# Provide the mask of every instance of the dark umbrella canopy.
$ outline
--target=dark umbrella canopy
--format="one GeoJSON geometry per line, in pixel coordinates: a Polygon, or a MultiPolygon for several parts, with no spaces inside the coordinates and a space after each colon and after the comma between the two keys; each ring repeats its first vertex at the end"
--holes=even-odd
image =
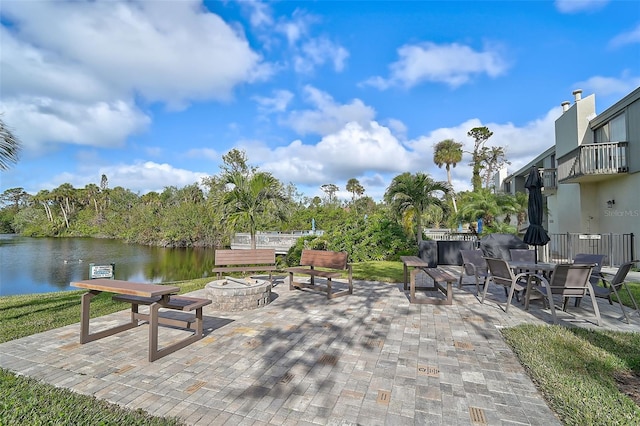
{"type": "Polygon", "coordinates": [[[551,240],[546,231],[542,226],[543,208],[542,191],[543,182],[537,167],[533,166],[525,183],[525,187],[529,190],[528,203],[529,226],[523,238],[524,242],[530,245],[539,246],[545,245],[551,240]]]}

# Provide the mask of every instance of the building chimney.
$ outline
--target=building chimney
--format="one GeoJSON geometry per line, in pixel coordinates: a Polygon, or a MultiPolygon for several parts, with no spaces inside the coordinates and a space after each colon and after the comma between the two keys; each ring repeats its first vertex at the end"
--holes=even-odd
{"type": "Polygon", "coordinates": [[[572,93],[576,102],[580,100],[581,100],[582,90],[583,89],[577,89],[572,92],[572,93]]]}
{"type": "Polygon", "coordinates": [[[565,101],[561,103],[562,108],[563,112],[566,112],[569,108],[570,103],[569,101],[565,101]]]}

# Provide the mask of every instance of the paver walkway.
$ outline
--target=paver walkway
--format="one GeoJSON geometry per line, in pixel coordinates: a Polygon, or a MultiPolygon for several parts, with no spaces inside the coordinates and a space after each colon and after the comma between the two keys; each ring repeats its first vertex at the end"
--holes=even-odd
{"type": "MultiPolygon", "coordinates": [[[[328,300],[324,294],[290,289],[285,281],[274,287],[275,301],[261,309],[236,313],[217,312],[213,306],[205,307],[205,338],[151,364],[147,360],[147,325],[80,346],[78,324],[0,344],[0,367],[134,409],[142,409],[159,416],[178,416],[189,425],[277,424],[366,425],[505,425],[560,425],[502,337],[499,329],[523,323],[544,323],[551,320],[549,311],[534,303],[530,314],[517,302],[507,315],[496,301],[504,301],[503,289],[491,286],[488,300],[482,305],[470,291],[473,286],[455,290],[453,306],[411,305],[401,284],[354,281],[354,295],[328,300]]],[[[640,319],[635,314],[631,326],[619,320],[619,307],[599,300],[605,328],[640,331],[640,319]]],[[[588,328],[592,313],[586,308],[572,308],[569,313],[559,313],[560,318],[588,328]]],[[[127,310],[92,320],[96,328],[128,320],[127,310]]],[[[161,327],[161,345],[184,331],[161,327]]],[[[204,290],[193,294],[204,297],[204,290]]]]}

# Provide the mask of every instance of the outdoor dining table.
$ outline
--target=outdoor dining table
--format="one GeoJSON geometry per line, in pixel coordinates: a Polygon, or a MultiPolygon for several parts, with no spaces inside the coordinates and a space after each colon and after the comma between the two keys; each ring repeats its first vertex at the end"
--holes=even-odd
{"type": "Polygon", "coordinates": [[[542,273],[542,275],[546,276],[550,274],[554,269],[557,263],[551,263],[541,262],[537,263],[533,262],[513,261],[508,262],[510,268],[516,273],[519,273],[525,271],[535,273],[542,273]]]}
{"type": "Polygon", "coordinates": [[[513,270],[514,274],[528,273],[526,289],[525,292],[526,296],[524,301],[525,305],[525,310],[528,310],[530,297],[531,297],[531,286],[534,279],[540,281],[536,274],[542,275],[549,281],[551,274],[556,267],[556,263],[537,262],[509,261],[509,267],[513,270]]]}
{"type": "Polygon", "coordinates": [[[180,291],[180,287],[155,284],[139,283],[110,279],[93,279],[71,282],[71,286],[88,290],[81,298],[81,320],[80,343],[83,344],[113,335],[140,325],[139,320],[149,321],[149,361],[153,361],[186,346],[202,337],[202,305],[212,302],[181,296],[175,296],[180,291]],[[101,292],[114,293],[113,300],[131,303],[131,316],[129,322],[106,329],[92,333],[89,329],[91,300],[101,292]],[[174,319],[161,317],[159,313],[160,308],[180,310],[187,310],[196,309],[196,323],[195,334],[158,350],[158,325],[163,324],[190,328],[191,321],[182,321],[174,319]],[[141,305],[149,305],[149,313],[140,313],[137,307],[141,305]]]}

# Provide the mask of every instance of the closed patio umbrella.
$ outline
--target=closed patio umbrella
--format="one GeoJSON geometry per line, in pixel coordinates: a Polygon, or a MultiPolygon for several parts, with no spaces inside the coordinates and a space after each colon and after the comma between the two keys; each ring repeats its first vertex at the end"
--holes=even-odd
{"type": "MultiPolygon", "coordinates": [[[[529,245],[540,246],[546,245],[551,240],[546,231],[542,226],[543,208],[542,191],[543,182],[537,167],[533,165],[525,183],[525,188],[529,189],[528,200],[528,206],[529,226],[522,240],[529,245]]],[[[536,264],[537,262],[537,249],[536,251],[536,264]]]]}

